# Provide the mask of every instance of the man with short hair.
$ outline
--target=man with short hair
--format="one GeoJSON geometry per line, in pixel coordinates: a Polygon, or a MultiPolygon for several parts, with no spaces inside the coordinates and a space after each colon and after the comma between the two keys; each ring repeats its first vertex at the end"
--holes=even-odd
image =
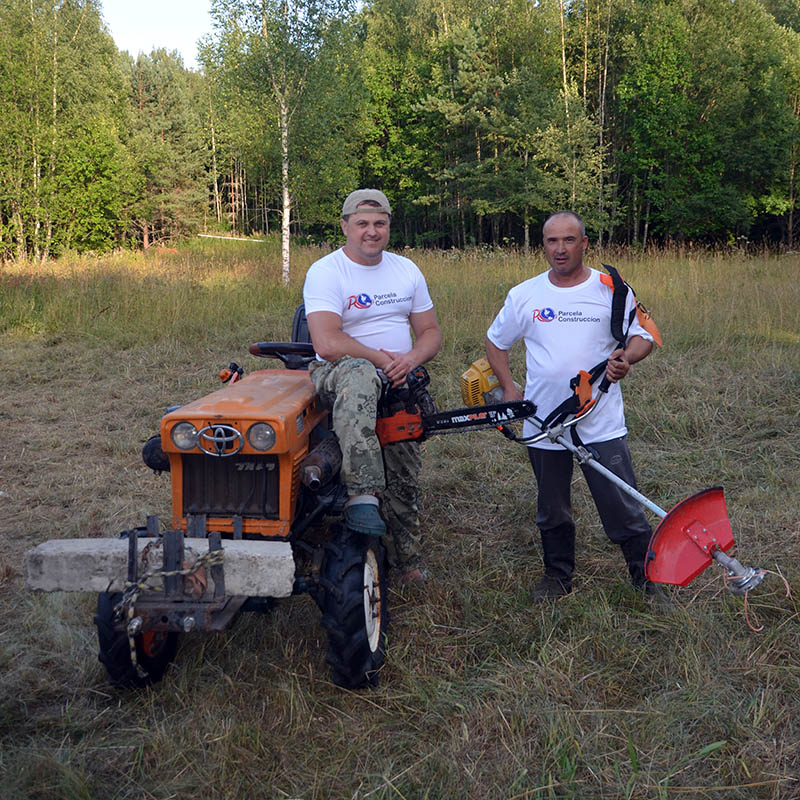
{"type": "MultiPolygon", "coordinates": [[[[514,386],[507,352],[520,338],[525,340],[527,377],[524,397],[537,404],[539,417],[544,419],[570,395],[570,380],[581,370],[588,370],[608,358],[605,374],[611,383],[607,396],[599,401],[597,408],[576,426],[580,439],[598,455],[598,461],[633,487],[636,480],[627,443],[623,401],[618,381],[626,376],[631,366],[646,357],[653,347],[653,338],[633,317],[624,349],[620,347],[611,332],[612,290],[601,279],[601,273],[584,265],[583,259],[588,243],[582,219],[572,211],[559,211],[548,218],[543,227],[544,251],[550,269],[510,289],[504,305],[487,332],[485,351],[507,401],[522,400],[524,395],[514,386]]],[[[557,598],[571,592],[575,561],[575,527],[572,516],[570,492],[574,455],[559,444],[545,438],[527,448],[538,486],[537,522],[542,540],[544,576],[530,594],[535,603],[557,598]]],[[[593,469],[581,466],[607,536],[621,547],[633,583],[652,595],[658,593],[656,587],[645,579],[644,564],[652,529],[639,503],[593,469]]],[[[628,291],[624,319],[628,319],[634,303],[633,293],[628,291]]],[[[527,420],[522,435],[531,436],[538,430],[527,420]]]]}
{"type": "Polygon", "coordinates": [[[382,384],[378,369],[395,388],[403,385],[410,370],[436,356],[441,346],[441,333],[424,277],[412,260],[387,251],[392,211],[384,193],[370,188],[353,191],[343,203],[341,225],[346,241],[343,247],[311,264],[306,277],[303,294],[309,330],[318,359],[310,365],[311,379],[322,400],[331,406],[333,426],[342,451],[341,477],[347,486],[348,500],[343,513],[348,528],[366,535],[382,535],[388,531],[387,548],[390,565],[401,573],[401,584],[425,580],[420,566],[419,483],[421,460],[418,441],[397,442],[381,449],[375,430],[377,406],[382,384]]]}

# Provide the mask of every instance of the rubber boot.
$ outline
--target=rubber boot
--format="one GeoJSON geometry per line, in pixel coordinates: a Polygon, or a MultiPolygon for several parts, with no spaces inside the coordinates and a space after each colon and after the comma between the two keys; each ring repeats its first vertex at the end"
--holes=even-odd
{"type": "Polygon", "coordinates": [[[650,533],[638,535],[620,544],[621,549],[627,564],[633,585],[637,587],[643,587],[646,582],[644,570],[644,563],[649,547],[650,533]]]}
{"type": "Polygon", "coordinates": [[[644,565],[649,546],[650,535],[640,535],[620,545],[627,563],[633,585],[639,589],[643,590],[648,601],[659,606],[663,606],[665,610],[671,605],[671,601],[660,584],[654,583],[646,579],[644,571],[644,565]]]}
{"type": "Polygon", "coordinates": [[[570,593],[572,589],[572,580],[575,564],[575,530],[574,525],[566,523],[548,531],[541,531],[541,536],[545,574],[531,592],[531,599],[535,604],[558,598],[570,593]]]}

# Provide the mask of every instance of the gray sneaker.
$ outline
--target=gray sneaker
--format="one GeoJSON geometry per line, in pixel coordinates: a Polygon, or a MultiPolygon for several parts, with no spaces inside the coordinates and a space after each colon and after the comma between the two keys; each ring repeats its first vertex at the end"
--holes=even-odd
{"type": "Polygon", "coordinates": [[[550,576],[544,575],[530,593],[531,601],[536,604],[540,604],[549,601],[554,600],[567,595],[572,591],[572,585],[557,578],[550,576]]]}

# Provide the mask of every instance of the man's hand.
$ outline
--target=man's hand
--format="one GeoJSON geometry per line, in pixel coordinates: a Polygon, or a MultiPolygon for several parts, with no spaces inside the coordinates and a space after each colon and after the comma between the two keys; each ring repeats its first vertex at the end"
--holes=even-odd
{"type": "Polygon", "coordinates": [[[397,388],[403,385],[409,372],[417,365],[410,353],[395,353],[381,349],[381,352],[389,359],[388,364],[381,368],[393,387],[397,388]]]}
{"type": "Polygon", "coordinates": [[[408,353],[392,352],[385,350],[379,351],[382,355],[380,362],[374,362],[378,368],[382,370],[395,388],[403,385],[409,372],[419,365],[425,363],[434,357],[441,350],[442,336],[434,309],[430,309],[424,312],[410,313],[409,320],[415,339],[413,347],[408,353]],[[384,363],[384,355],[390,362],[384,363]]]}
{"type": "Polygon", "coordinates": [[[626,376],[630,368],[630,364],[625,350],[618,348],[609,356],[605,374],[609,381],[614,383],[620,380],[626,376]]]}
{"type": "Polygon", "coordinates": [[[503,402],[519,402],[525,399],[524,398],[523,393],[513,384],[508,388],[503,390],[503,402]]]}
{"type": "Polygon", "coordinates": [[[629,339],[625,349],[619,348],[612,352],[609,358],[605,374],[609,381],[614,382],[622,379],[627,375],[631,365],[637,363],[646,357],[652,351],[653,343],[637,335],[629,339]]]}
{"type": "Polygon", "coordinates": [[[518,402],[524,399],[523,395],[514,383],[510,368],[509,355],[507,350],[502,350],[492,343],[487,337],[485,341],[486,352],[489,363],[498,380],[503,393],[503,400],[506,402],[518,402]]]}

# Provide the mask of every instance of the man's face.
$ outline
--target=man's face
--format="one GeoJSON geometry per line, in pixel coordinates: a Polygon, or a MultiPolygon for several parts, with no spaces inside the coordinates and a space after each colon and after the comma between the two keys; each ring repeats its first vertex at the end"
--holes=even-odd
{"type": "Polygon", "coordinates": [[[581,233],[581,226],[572,216],[564,214],[553,217],[545,224],[543,231],[544,248],[547,261],[554,272],[561,278],[569,278],[582,274],[583,270],[583,256],[588,245],[588,238],[581,233]]]}
{"type": "Polygon", "coordinates": [[[346,237],[345,251],[348,257],[357,263],[368,266],[377,265],[381,260],[383,251],[388,244],[390,229],[390,218],[388,214],[371,211],[359,212],[351,214],[347,220],[341,219],[342,230],[346,237]]]}

